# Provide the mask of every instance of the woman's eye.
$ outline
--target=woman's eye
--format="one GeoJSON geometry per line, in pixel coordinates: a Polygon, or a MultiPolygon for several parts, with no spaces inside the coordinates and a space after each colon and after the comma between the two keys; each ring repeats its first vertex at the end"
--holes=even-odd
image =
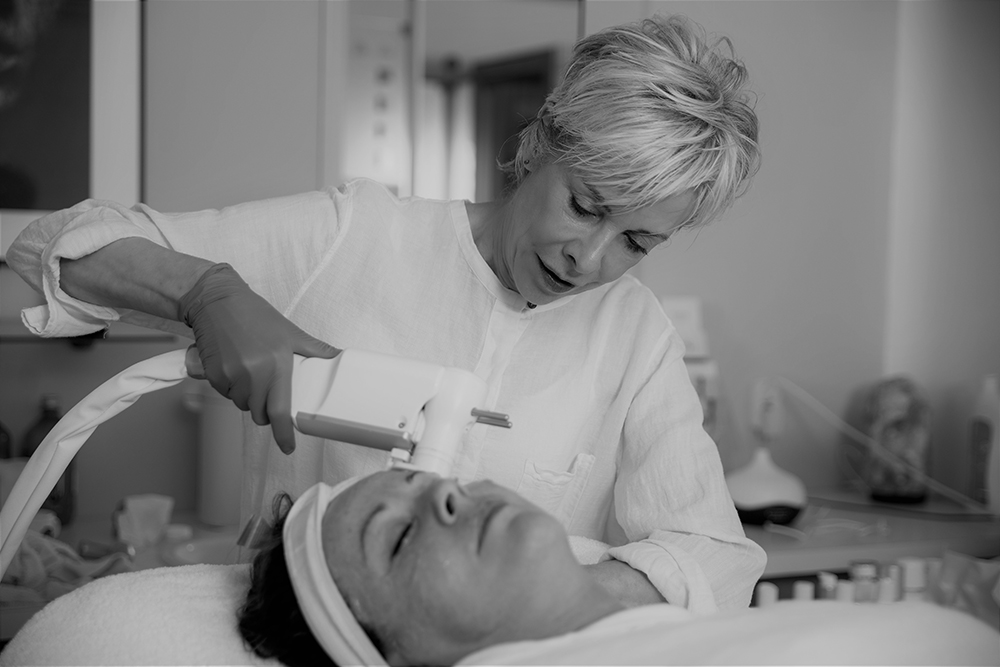
{"type": "Polygon", "coordinates": [[[414,524],[411,520],[404,528],[399,535],[391,553],[391,557],[395,558],[413,529],[414,524]]]}
{"type": "Polygon", "coordinates": [[[649,253],[649,249],[642,245],[631,236],[627,234],[625,236],[627,250],[634,254],[645,255],[649,253]]]}
{"type": "Polygon", "coordinates": [[[575,195],[570,195],[570,206],[577,215],[581,217],[596,217],[596,213],[585,208],[580,204],[575,195]]]}

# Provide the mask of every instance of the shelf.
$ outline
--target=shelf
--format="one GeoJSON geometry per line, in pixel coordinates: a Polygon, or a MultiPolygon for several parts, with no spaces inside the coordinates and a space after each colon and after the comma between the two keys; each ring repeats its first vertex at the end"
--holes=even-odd
{"type": "Polygon", "coordinates": [[[876,504],[861,498],[834,493],[812,495],[805,511],[785,530],[743,525],[747,536],[762,546],[768,555],[764,578],[811,574],[821,570],[846,571],[854,560],[894,561],[903,556],[940,557],[947,549],[980,558],[990,558],[1000,555],[1000,518],[971,515],[946,500],[933,500],[922,511],[915,508],[909,510],[876,504]]]}

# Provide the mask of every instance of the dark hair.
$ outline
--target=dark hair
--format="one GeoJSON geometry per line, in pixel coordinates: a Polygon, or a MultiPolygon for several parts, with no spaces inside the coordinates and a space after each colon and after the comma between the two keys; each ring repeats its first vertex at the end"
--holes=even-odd
{"type": "Polygon", "coordinates": [[[238,628],[246,646],[261,658],[273,658],[290,667],[331,666],[335,665],[313,635],[298,605],[285,561],[282,534],[285,519],[292,505],[292,500],[288,494],[282,493],[275,497],[273,505],[274,522],[269,535],[253,560],[250,573],[250,586],[244,603],[238,612],[238,628]]]}
{"type": "MultiPolygon", "coordinates": [[[[238,628],[246,646],[261,658],[273,658],[290,667],[337,666],[316,639],[308,625],[296,598],[285,561],[282,534],[284,523],[293,502],[288,493],[279,493],[273,501],[273,527],[251,564],[250,586],[244,603],[238,612],[238,628]]],[[[384,653],[382,640],[371,628],[361,623],[362,628],[380,653],[384,653]]]]}

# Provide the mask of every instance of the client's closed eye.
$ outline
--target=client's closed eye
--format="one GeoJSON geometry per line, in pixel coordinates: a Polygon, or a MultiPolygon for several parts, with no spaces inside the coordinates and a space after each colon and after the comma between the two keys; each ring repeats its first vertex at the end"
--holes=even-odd
{"type": "Polygon", "coordinates": [[[408,521],[400,532],[396,540],[390,556],[394,559],[401,549],[408,536],[412,534],[414,526],[414,521],[408,521]]]}

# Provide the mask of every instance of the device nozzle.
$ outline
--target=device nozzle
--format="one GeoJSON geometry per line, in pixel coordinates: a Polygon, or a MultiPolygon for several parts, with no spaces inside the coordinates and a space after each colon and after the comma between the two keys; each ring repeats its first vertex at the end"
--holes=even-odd
{"type": "Polygon", "coordinates": [[[476,422],[505,428],[511,428],[512,424],[508,415],[501,413],[473,408],[471,414],[476,418],[476,422]]]}

